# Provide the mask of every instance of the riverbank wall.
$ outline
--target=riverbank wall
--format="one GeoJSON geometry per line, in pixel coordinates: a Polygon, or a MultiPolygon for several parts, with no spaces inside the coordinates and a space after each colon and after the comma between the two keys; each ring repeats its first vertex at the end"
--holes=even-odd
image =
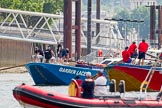
{"type": "Polygon", "coordinates": [[[4,67],[15,66],[25,64],[31,61],[32,47],[32,43],[28,42],[20,41],[12,40],[4,39],[0,39],[0,67],[4,67]]]}

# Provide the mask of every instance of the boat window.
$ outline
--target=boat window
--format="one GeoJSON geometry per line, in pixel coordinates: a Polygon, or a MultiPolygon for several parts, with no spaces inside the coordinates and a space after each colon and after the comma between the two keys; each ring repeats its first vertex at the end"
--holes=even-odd
{"type": "Polygon", "coordinates": [[[108,64],[112,61],[105,61],[103,62],[101,63],[103,64],[108,64]]]}

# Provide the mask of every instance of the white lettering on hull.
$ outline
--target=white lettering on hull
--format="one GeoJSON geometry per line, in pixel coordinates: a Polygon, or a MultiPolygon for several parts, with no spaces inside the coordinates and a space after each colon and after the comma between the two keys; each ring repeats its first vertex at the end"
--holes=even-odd
{"type": "Polygon", "coordinates": [[[85,76],[85,73],[90,71],[84,71],[78,70],[78,71],[73,69],[69,69],[61,67],[59,70],[59,72],[64,72],[65,73],[78,75],[83,76],[85,76]]]}

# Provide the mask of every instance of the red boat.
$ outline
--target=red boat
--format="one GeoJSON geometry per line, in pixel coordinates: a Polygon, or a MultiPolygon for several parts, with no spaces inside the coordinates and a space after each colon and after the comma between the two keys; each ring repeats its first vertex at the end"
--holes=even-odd
{"type": "Polygon", "coordinates": [[[145,99],[131,98],[123,98],[114,96],[110,96],[91,99],[85,99],[76,97],[72,97],[54,92],[50,92],[43,90],[39,89],[41,88],[36,88],[36,87],[23,84],[22,85],[15,87],[13,91],[13,94],[17,101],[26,108],[39,108],[37,107],[46,108],[87,108],[91,107],[92,108],[99,108],[116,107],[114,108],[123,107],[151,107],[162,108],[162,100],[160,99],[156,100],[158,99],[153,100],[145,99]]]}
{"type": "MultiPolygon", "coordinates": [[[[150,71],[150,70],[152,66],[143,66],[128,64],[112,64],[110,65],[106,68],[108,73],[109,77],[110,80],[115,79],[117,84],[119,84],[120,80],[124,80],[125,81],[126,91],[139,91],[140,89],[141,84],[144,83],[148,85],[147,90],[150,91],[159,91],[162,86],[162,68],[160,67],[155,67],[155,69],[154,71],[150,71]],[[148,80],[147,78],[148,75],[148,80]]],[[[154,69],[153,67],[152,69],[154,69]]],[[[118,90],[118,87],[117,88],[118,90]]]]}

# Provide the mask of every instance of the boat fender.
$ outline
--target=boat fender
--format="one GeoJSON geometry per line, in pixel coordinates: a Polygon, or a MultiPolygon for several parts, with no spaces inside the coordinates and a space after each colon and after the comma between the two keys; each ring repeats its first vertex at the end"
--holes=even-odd
{"type": "Polygon", "coordinates": [[[119,87],[119,92],[121,93],[125,93],[125,81],[124,80],[120,80],[119,87]]]}
{"type": "Polygon", "coordinates": [[[112,92],[116,92],[116,80],[114,79],[113,78],[110,82],[109,87],[110,85],[110,87],[109,91],[112,92]]]}
{"type": "Polygon", "coordinates": [[[51,96],[55,96],[53,94],[49,93],[46,95],[51,96]]]}
{"type": "Polygon", "coordinates": [[[73,81],[69,84],[69,88],[68,92],[69,96],[80,97],[81,95],[81,88],[77,81],[74,79],[71,80],[73,81]]]}
{"type": "Polygon", "coordinates": [[[117,99],[116,101],[115,99],[114,104],[119,104],[120,103],[117,99]]]}
{"type": "Polygon", "coordinates": [[[25,85],[25,83],[20,84],[23,85],[25,85]]]}
{"type": "Polygon", "coordinates": [[[104,96],[101,96],[100,95],[99,100],[102,100],[106,101],[107,100],[104,96]]]}

